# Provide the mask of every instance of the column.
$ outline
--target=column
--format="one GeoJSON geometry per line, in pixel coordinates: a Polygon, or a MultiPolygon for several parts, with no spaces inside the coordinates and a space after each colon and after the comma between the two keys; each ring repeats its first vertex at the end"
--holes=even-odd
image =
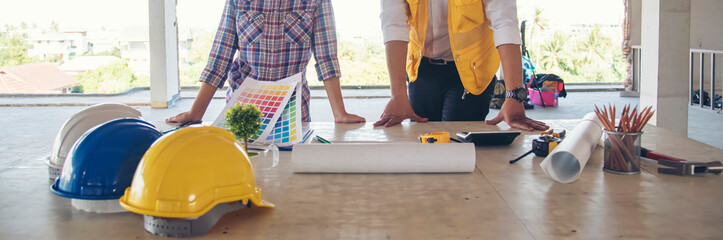
{"type": "Polygon", "coordinates": [[[176,0],[149,0],[149,19],[150,65],[150,81],[151,103],[151,108],[166,108],[172,103],[179,98],[179,79],[178,56],[176,14],[176,0]]]}
{"type": "Polygon", "coordinates": [[[652,106],[657,111],[648,123],[670,130],[687,137],[688,121],[688,85],[690,37],[690,12],[691,0],[642,0],[642,6],[641,49],[642,47],[640,106],[652,106]]]}

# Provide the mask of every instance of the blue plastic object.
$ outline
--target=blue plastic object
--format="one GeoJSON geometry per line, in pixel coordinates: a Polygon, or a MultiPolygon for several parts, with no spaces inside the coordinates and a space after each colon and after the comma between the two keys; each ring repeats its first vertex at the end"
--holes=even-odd
{"type": "Polygon", "coordinates": [[[151,124],[139,119],[124,118],[113,120],[97,126],[89,130],[80,137],[73,146],[64,164],[60,176],[51,188],[51,192],[62,197],[79,199],[96,200],[118,199],[123,195],[126,188],[130,186],[136,169],[142,157],[155,140],[161,137],[162,133],[151,124]]]}

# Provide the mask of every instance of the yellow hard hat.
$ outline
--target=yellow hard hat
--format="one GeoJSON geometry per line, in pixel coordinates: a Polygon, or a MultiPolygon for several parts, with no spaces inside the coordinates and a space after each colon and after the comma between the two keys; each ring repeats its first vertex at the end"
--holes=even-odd
{"type": "Polygon", "coordinates": [[[256,186],[253,168],[246,153],[239,142],[235,140],[232,134],[222,128],[196,125],[183,128],[160,138],[148,149],[137,168],[131,185],[120,199],[121,206],[129,211],[144,215],[168,218],[191,218],[200,217],[218,204],[227,202],[240,201],[244,204],[252,203],[261,207],[274,207],[274,205],[261,199],[261,189],[256,186]]]}

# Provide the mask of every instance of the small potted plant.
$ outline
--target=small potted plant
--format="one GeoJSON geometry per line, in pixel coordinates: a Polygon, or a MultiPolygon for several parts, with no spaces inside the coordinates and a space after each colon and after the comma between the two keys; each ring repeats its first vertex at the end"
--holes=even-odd
{"type": "Polygon", "coordinates": [[[248,140],[256,136],[261,127],[261,121],[260,121],[262,113],[258,107],[252,104],[244,105],[238,104],[225,113],[226,122],[224,126],[229,127],[229,131],[234,135],[236,139],[243,142],[243,149],[251,156],[255,156],[259,154],[248,152],[248,140]]]}

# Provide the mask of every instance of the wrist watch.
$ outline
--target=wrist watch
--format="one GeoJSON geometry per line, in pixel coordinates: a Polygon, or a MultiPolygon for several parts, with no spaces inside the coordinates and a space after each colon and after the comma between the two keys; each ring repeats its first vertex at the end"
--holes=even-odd
{"type": "Polygon", "coordinates": [[[517,88],[510,91],[506,91],[506,98],[512,98],[518,101],[519,102],[523,102],[527,99],[528,95],[528,92],[526,88],[525,88],[519,87],[521,88],[517,88]]]}

